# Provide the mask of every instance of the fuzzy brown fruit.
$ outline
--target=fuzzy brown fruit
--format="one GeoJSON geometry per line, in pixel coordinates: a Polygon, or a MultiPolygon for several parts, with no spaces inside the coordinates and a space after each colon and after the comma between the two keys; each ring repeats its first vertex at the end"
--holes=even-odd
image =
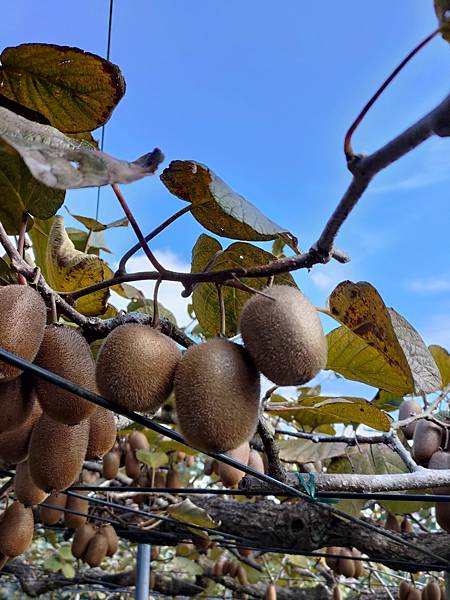
{"type": "Polygon", "coordinates": [[[0,433],[13,430],[21,426],[31,414],[36,399],[36,393],[31,384],[31,379],[25,374],[10,381],[0,381],[0,433]]]}
{"type": "Polygon", "coordinates": [[[128,450],[126,454],[125,461],[125,468],[127,476],[133,479],[137,479],[140,474],[140,464],[135,455],[134,450],[128,450]]]}
{"type": "Polygon", "coordinates": [[[450,502],[436,502],[435,506],[435,510],[436,520],[440,527],[449,533],[450,533],[450,502]]]}
{"type": "Polygon", "coordinates": [[[144,433],[139,431],[135,431],[130,433],[128,437],[128,441],[132,450],[144,449],[148,450],[150,447],[148,440],[144,433]]]}
{"type": "Polygon", "coordinates": [[[214,338],[189,348],[185,353],[177,369],[175,379],[176,410],[179,426],[188,443],[197,449],[208,452],[218,452],[230,450],[237,447],[250,439],[256,430],[259,410],[260,377],[246,351],[243,347],[224,339],[214,338]]]}
{"type": "Polygon", "coordinates": [[[277,600],[277,593],[275,585],[271,583],[267,586],[265,594],[265,600],[277,600]]]}
{"type": "MultiPolygon", "coordinates": [[[[108,542],[107,552],[106,555],[109,556],[113,556],[118,548],[118,537],[116,532],[113,526],[109,524],[101,527],[100,531],[106,538],[108,542]]],[[[153,545],[152,548],[153,550],[153,545]]]]}
{"type": "Polygon", "coordinates": [[[16,465],[16,471],[14,479],[14,489],[17,500],[26,506],[35,506],[46,500],[49,494],[42,490],[35,484],[30,475],[28,462],[27,460],[16,465]]]}
{"type": "Polygon", "coordinates": [[[113,412],[97,405],[89,418],[89,438],[86,453],[86,460],[89,460],[101,458],[113,447],[116,440],[117,430],[115,417],[113,412]]]}
{"type": "Polygon", "coordinates": [[[17,464],[25,460],[28,455],[30,440],[33,428],[42,414],[42,410],[36,401],[33,405],[31,413],[23,424],[13,430],[0,434],[0,461],[4,466],[17,464]]]}
{"type": "Polygon", "coordinates": [[[97,356],[96,377],[99,391],[105,397],[128,409],[152,413],[160,408],[172,391],[175,370],[181,357],[181,353],[176,344],[171,339],[149,326],[138,324],[126,324],[118,327],[111,332],[104,341],[97,356]]]}
{"type": "MultiPolygon", "coordinates": [[[[67,509],[82,514],[74,514],[67,512],[64,513],[64,521],[68,528],[76,529],[86,523],[89,510],[89,503],[87,499],[76,496],[68,495],[66,506],[67,509]]],[[[81,490],[76,492],[77,494],[87,496],[88,492],[81,490]]]]}
{"type": "Polygon", "coordinates": [[[355,573],[355,562],[353,559],[351,550],[347,548],[341,548],[340,555],[338,560],[337,571],[344,576],[349,578],[354,577],[355,573]]]}
{"type": "Polygon", "coordinates": [[[87,548],[83,557],[83,560],[92,567],[98,567],[106,556],[108,548],[108,540],[99,529],[90,540],[87,546],[87,548]]]}
{"type": "Polygon", "coordinates": [[[53,525],[57,523],[64,517],[64,513],[62,509],[66,507],[67,498],[66,494],[60,493],[53,493],[47,498],[45,502],[46,506],[40,506],[40,512],[39,512],[41,521],[46,525],[53,525]]]}
{"type": "MultiPolygon", "coordinates": [[[[241,479],[245,476],[245,472],[241,470],[221,462],[219,462],[218,469],[218,475],[225,487],[233,487],[238,484],[241,479]]],[[[248,442],[245,442],[237,448],[226,452],[226,455],[246,465],[249,459],[250,448],[248,442]]]]}
{"type": "Polygon", "coordinates": [[[333,589],[333,600],[343,600],[342,592],[341,592],[340,588],[336,585],[333,589]]]}
{"type": "Polygon", "coordinates": [[[429,581],[425,586],[422,591],[422,596],[423,600],[441,600],[441,590],[439,584],[435,581],[429,581]]]}
{"type": "MultiPolygon", "coordinates": [[[[0,338],[2,348],[16,354],[29,361],[34,360],[43,339],[46,320],[46,306],[38,292],[26,285],[9,285],[0,287],[0,338]]],[[[0,361],[0,379],[5,381],[19,376],[23,372],[19,368],[0,361]]]]}
{"type": "Polygon", "coordinates": [[[37,486],[47,492],[64,490],[76,480],[81,470],[87,447],[89,432],[89,421],[85,420],[76,425],[70,426],[53,420],[44,413],[34,427],[30,442],[30,452],[29,463],[31,476],[37,486]]]}
{"type": "Polygon", "coordinates": [[[301,385],[309,381],[321,370],[325,368],[327,359],[327,343],[317,310],[311,303],[296,287],[284,285],[275,285],[261,290],[267,297],[257,294],[253,295],[243,307],[240,317],[240,330],[246,347],[258,368],[269,380],[278,385],[301,385]]]}
{"type": "Polygon", "coordinates": [[[83,556],[91,539],[92,539],[96,532],[95,527],[90,523],[85,523],[80,527],[75,530],[74,536],[72,541],[71,550],[74,557],[79,559],[83,556]]]}
{"type": "Polygon", "coordinates": [[[388,513],[386,519],[384,527],[392,531],[400,533],[401,532],[401,528],[397,519],[395,515],[391,513],[388,513]]]}
{"type": "Polygon", "coordinates": [[[166,479],[166,483],[165,487],[175,489],[182,488],[184,487],[182,483],[181,477],[179,471],[171,468],[167,472],[166,479]]]}
{"type": "Polygon", "coordinates": [[[104,455],[102,463],[102,475],[105,479],[110,480],[115,479],[118,473],[120,462],[120,458],[117,452],[111,451],[104,455]]]}
{"type": "MultiPolygon", "coordinates": [[[[93,392],[96,392],[95,381],[95,365],[89,345],[75,328],[57,324],[53,324],[46,327],[44,337],[35,361],[37,365],[65,378],[74,383],[93,392]]],[[[95,409],[95,405],[90,402],[39,377],[35,377],[34,382],[40,403],[45,413],[50,416],[53,420],[70,425],[74,425],[89,417],[95,409]]]]}
{"type": "MultiPolygon", "coordinates": [[[[445,451],[436,451],[431,457],[428,464],[428,469],[450,469],[450,453],[445,451]]],[[[444,486],[446,487],[433,488],[433,494],[441,494],[443,495],[450,494],[450,486],[444,486]]]]}
{"type": "MultiPolygon", "coordinates": [[[[422,413],[422,409],[418,403],[413,399],[403,400],[399,407],[399,421],[404,420],[422,413]]],[[[405,436],[405,438],[409,440],[413,439],[414,432],[418,421],[416,420],[409,424],[401,427],[401,430],[405,436]]]]}
{"type": "Polygon", "coordinates": [[[355,578],[359,578],[363,573],[363,564],[362,560],[356,560],[360,558],[361,558],[361,552],[357,549],[352,547],[351,551],[354,558],[354,570],[355,568],[354,576],[355,578]]]}
{"type": "Polygon", "coordinates": [[[258,451],[251,449],[249,455],[248,462],[248,466],[251,467],[257,471],[264,474],[265,470],[264,463],[263,459],[258,451]]]}
{"type": "Polygon", "coordinates": [[[442,432],[442,428],[436,423],[421,418],[417,423],[414,433],[412,451],[415,461],[422,466],[427,466],[433,454],[439,450],[441,444],[442,432]]]}
{"type": "Polygon", "coordinates": [[[409,596],[410,590],[414,589],[410,583],[404,580],[400,582],[399,589],[399,600],[407,600],[409,596]]]}
{"type": "Polygon", "coordinates": [[[409,534],[414,532],[414,530],[411,521],[409,520],[407,516],[405,516],[401,523],[401,532],[405,534],[409,534]]]}
{"type": "Polygon", "coordinates": [[[10,558],[13,558],[23,553],[30,545],[32,541],[34,529],[34,521],[32,509],[23,505],[19,502],[15,501],[6,509],[2,515],[0,523],[0,553],[10,558]]]}

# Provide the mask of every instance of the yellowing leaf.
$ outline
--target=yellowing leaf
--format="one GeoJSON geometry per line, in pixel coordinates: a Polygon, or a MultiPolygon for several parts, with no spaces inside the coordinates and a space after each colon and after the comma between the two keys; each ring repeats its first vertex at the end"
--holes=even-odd
{"type": "Polygon", "coordinates": [[[363,339],[358,336],[344,325],[333,330],[327,334],[328,352],[326,369],[333,370],[346,378],[364,383],[402,396],[411,393],[411,381],[402,371],[398,370],[389,363],[381,352],[371,346],[363,339]]]}
{"type": "Polygon", "coordinates": [[[270,413],[285,417],[287,414],[294,418],[298,423],[302,424],[302,413],[316,413],[332,420],[327,422],[341,423],[360,423],[381,431],[389,431],[390,427],[390,420],[387,415],[369,402],[361,398],[351,397],[329,397],[325,396],[311,397],[306,396],[297,402],[288,407],[276,407],[276,405],[270,405],[270,413]]]}
{"type": "MultiPolygon", "coordinates": [[[[94,254],[86,254],[76,249],[65,231],[63,217],[57,215],[50,231],[46,252],[46,262],[48,283],[58,292],[72,292],[109,278],[111,271],[104,261],[94,254]]],[[[105,312],[110,290],[106,288],[78,299],[75,303],[75,308],[80,312],[88,316],[96,316],[105,312]]]]}
{"type": "Polygon", "coordinates": [[[280,456],[283,461],[290,462],[304,463],[320,461],[344,455],[347,448],[347,444],[339,442],[316,443],[309,440],[303,439],[289,438],[291,439],[279,439],[277,443],[279,450],[280,456]]]}
{"type": "Polygon", "coordinates": [[[21,156],[33,176],[42,183],[49,187],[61,189],[89,187],[114,183],[129,183],[154,173],[163,159],[161,151],[156,149],[132,162],[116,159],[103,152],[97,151],[88,143],[68,137],[53,127],[30,121],[3,107],[0,107],[0,138],[15,149],[21,156]]]}
{"type": "Polygon", "coordinates": [[[281,237],[292,248],[297,251],[297,239],[286,229],[281,227],[267,218],[252,204],[239,194],[235,192],[207,166],[194,161],[183,161],[177,160],[171,162],[168,168],[164,170],[160,177],[162,181],[172,194],[194,205],[191,212],[195,219],[208,230],[223,237],[241,240],[262,241],[275,239],[281,237]]]}
{"type": "Polygon", "coordinates": [[[437,365],[441,375],[442,383],[442,387],[444,388],[450,384],[450,355],[448,351],[440,346],[436,345],[430,345],[429,349],[437,365]]]}
{"type": "Polygon", "coordinates": [[[120,227],[124,227],[128,226],[129,222],[127,218],[122,218],[112,222],[108,224],[104,224],[96,219],[89,217],[87,217],[73,213],[66,207],[67,212],[76,220],[85,226],[89,230],[92,232],[100,232],[112,228],[120,227]]]}
{"type": "MultiPolygon", "coordinates": [[[[153,299],[141,299],[133,300],[128,304],[127,308],[127,312],[137,312],[146,314],[153,315],[153,299]]],[[[165,308],[162,304],[158,302],[159,314],[160,318],[165,318],[177,325],[176,317],[169,309],[165,308]]]]}
{"type": "MultiPolygon", "coordinates": [[[[237,242],[232,244],[216,258],[210,272],[233,268],[244,268],[253,265],[265,265],[276,259],[273,255],[251,244],[243,242],[237,242]]],[[[194,312],[203,330],[212,335],[220,333],[220,317],[217,290],[215,285],[210,283],[203,283],[195,287],[192,298],[194,312]]],[[[222,290],[225,308],[226,326],[226,335],[230,337],[238,333],[239,318],[243,305],[251,296],[250,292],[227,286],[223,286],[222,290]]],[[[222,247],[218,241],[210,236],[203,234],[198,239],[192,251],[192,261],[191,272],[199,272],[203,271],[215,254],[222,251],[222,247]]],[[[267,281],[262,278],[242,278],[243,283],[255,289],[261,289],[266,286],[267,281]]],[[[290,274],[283,274],[274,277],[274,284],[296,285],[290,274]]]]}
{"type": "Polygon", "coordinates": [[[436,14],[438,18],[439,23],[441,27],[442,37],[450,43],[450,0],[434,0],[434,5],[436,14]]]}
{"type": "Polygon", "coordinates": [[[102,125],[108,120],[116,106],[125,93],[125,82],[119,68],[112,63],[98,56],[79,49],[51,44],[23,44],[16,47],[5,48],[0,57],[0,84],[2,95],[45,116],[53,126],[65,132],[74,133],[91,131],[102,125]]]}
{"type": "Polygon", "coordinates": [[[149,466],[154,469],[157,469],[163,465],[168,463],[168,457],[166,453],[162,452],[153,452],[149,450],[145,449],[140,449],[136,451],[136,456],[139,461],[149,466]]]}
{"type": "MultiPolygon", "coordinates": [[[[0,219],[8,234],[15,235],[19,233],[23,217],[23,213],[26,212],[40,219],[47,219],[54,215],[63,203],[65,195],[64,191],[50,188],[34,178],[18,153],[11,154],[4,152],[0,152],[0,219]]],[[[29,219],[28,228],[32,228],[33,220],[29,219]]]]}
{"type": "Polygon", "coordinates": [[[214,520],[207,512],[207,511],[197,506],[187,498],[179,503],[168,506],[166,510],[169,515],[181,522],[187,523],[191,525],[196,525],[201,527],[205,527],[213,529],[220,527],[221,523],[214,520]]]}

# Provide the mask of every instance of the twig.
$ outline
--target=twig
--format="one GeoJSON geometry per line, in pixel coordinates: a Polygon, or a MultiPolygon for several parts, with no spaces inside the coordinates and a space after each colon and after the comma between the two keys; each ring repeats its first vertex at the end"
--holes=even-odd
{"type": "Polygon", "coordinates": [[[268,462],[268,470],[270,475],[281,481],[286,481],[286,473],[279,456],[279,452],[278,448],[263,416],[261,416],[259,420],[257,431],[263,443],[268,462]]]}

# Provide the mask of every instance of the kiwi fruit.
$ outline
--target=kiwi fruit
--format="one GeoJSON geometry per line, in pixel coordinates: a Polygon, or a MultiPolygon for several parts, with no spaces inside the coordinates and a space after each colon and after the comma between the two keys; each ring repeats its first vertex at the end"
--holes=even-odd
{"type": "MultiPolygon", "coordinates": [[[[85,498],[80,498],[76,496],[69,495],[67,499],[66,506],[67,509],[82,514],[74,514],[67,512],[64,513],[64,521],[67,527],[75,529],[86,523],[89,510],[89,501],[85,498]]],[[[88,492],[82,490],[76,492],[77,494],[87,496],[88,492]]]]}
{"type": "MultiPolygon", "coordinates": [[[[218,470],[218,474],[222,482],[225,487],[233,487],[238,484],[241,479],[245,476],[245,472],[241,470],[221,462],[219,462],[218,470]]],[[[245,442],[235,449],[226,452],[226,455],[244,464],[248,464],[250,449],[248,442],[245,442]]]]}
{"type": "Polygon", "coordinates": [[[139,431],[135,431],[128,435],[128,442],[132,450],[145,449],[147,451],[150,447],[148,440],[144,433],[139,431]]]}
{"type": "Polygon", "coordinates": [[[237,574],[239,568],[239,564],[237,561],[231,560],[233,561],[229,561],[228,570],[228,575],[233,578],[234,578],[238,575],[237,574]]]}
{"type": "Polygon", "coordinates": [[[265,593],[265,600],[277,600],[277,595],[276,586],[272,583],[270,583],[267,587],[265,593]]]}
{"type": "Polygon", "coordinates": [[[221,452],[236,448],[251,438],[256,430],[259,414],[260,376],[244,347],[225,339],[213,338],[207,341],[189,348],[184,354],[177,368],[175,378],[176,411],[179,426],[187,442],[196,449],[208,452],[221,452]]]}
{"type": "Polygon", "coordinates": [[[328,567],[333,570],[336,571],[338,563],[338,559],[340,552],[341,549],[338,547],[328,547],[326,550],[326,554],[332,555],[330,556],[325,557],[325,562],[328,567]]]}
{"type": "Polygon", "coordinates": [[[214,465],[215,459],[214,459],[210,457],[206,457],[204,461],[204,469],[203,471],[205,475],[210,476],[215,472],[214,469],[214,465]]]}
{"type": "MultiPolygon", "coordinates": [[[[355,578],[359,578],[363,573],[363,564],[361,560],[354,560],[354,565],[355,571],[354,576],[355,578]]],[[[352,547],[351,551],[354,558],[354,559],[358,559],[361,558],[361,552],[357,549],[352,547]]]]}
{"type": "Polygon", "coordinates": [[[414,531],[412,524],[410,520],[407,516],[405,516],[401,523],[401,533],[408,534],[413,533],[414,531]]]}
{"type": "Polygon", "coordinates": [[[253,449],[251,449],[249,455],[248,462],[248,466],[251,467],[257,471],[264,474],[265,470],[264,463],[262,458],[259,452],[253,449]]]}
{"type": "Polygon", "coordinates": [[[441,590],[439,584],[435,581],[429,581],[425,586],[422,591],[423,600],[441,600],[441,590]]]}
{"type": "Polygon", "coordinates": [[[117,430],[115,417],[113,412],[97,405],[89,418],[89,438],[86,453],[86,460],[98,459],[101,458],[113,447],[116,440],[117,430]]]}
{"type": "Polygon", "coordinates": [[[31,413],[34,404],[36,400],[36,394],[31,385],[31,379],[25,374],[10,381],[0,381],[0,433],[15,429],[24,423],[31,413]]]}
{"type": "Polygon", "coordinates": [[[108,541],[107,537],[102,534],[99,529],[90,540],[84,553],[83,560],[91,567],[98,567],[107,555],[108,547],[108,541]]]}
{"type": "Polygon", "coordinates": [[[236,576],[239,582],[242,586],[248,585],[248,578],[247,573],[242,565],[239,565],[237,571],[236,576]]]}
{"type": "Polygon", "coordinates": [[[71,547],[72,555],[76,558],[80,559],[84,554],[90,541],[96,533],[96,528],[90,523],[85,523],[75,530],[75,531],[71,547]]]}
{"type": "Polygon", "coordinates": [[[181,357],[181,353],[175,342],[160,332],[149,326],[131,323],[122,325],[113,330],[105,339],[97,356],[96,375],[98,389],[103,396],[125,408],[142,412],[153,413],[162,406],[172,391],[175,370],[181,357]]]}
{"type": "Polygon", "coordinates": [[[246,558],[250,557],[253,553],[251,549],[244,547],[237,547],[238,553],[242,556],[246,558]]]}
{"type": "Polygon", "coordinates": [[[140,464],[135,455],[133,450],[128,450],[126,454],[125,461],[125,469],[127,476],[133,479],[137,479],[140,474],[140,464]]]}
{"type": "Polygon", "coordinates": [[[333,600],[343,600],[343,598],[342,593],[340,589],[336,584],[333,589],[333,600]]]}
{"type": "Polygon", "coordinates": [[[54,525],[60,521],[64,516],[64,512],[63,510],[66,506],[67,498],[66,494],[60,493],[53,493],[45,500],[45,506],[40,506],[39,512],[42,523],[46,525],[54,525]]]}
{"type": "Polygon", "coordinates": [[[202,554],[206,554],[212,543],[209,539],[203,539],[197,538],[193,540],[193,543],[197,551],[202,554]]]}
{"type": "Polygon", "coordinates": [[[392,531],[400,533],[401,529],[398,521],[396,516],[392,513],[388,513],[386,519],[384,527],[392,531]]]}
{"type": "Polygon", "coordinates": [[[44,413],[39,419],[34,427],[30,442],[30,453],[29,464],[31,476],[37,486],[47,492],[64,490],[76,480],[82,468],[87,446],[89,434],[89,421],[85,420],[78,424],[71,426],[55,421],[44,413]]]}
{"type": "Polygon", "coordinates": [[[418,589],[414,587],[411,587],[407,597],[407,600],[422,600],[422,595],[421,590],[418,589]]]}
{"type": "Polygon", "coordinates": [[[318,313],[314,306],[296,287],[285,285],[276,285],[261,290],[265,295],[255,294],[245,303],[240,316],[240,329],[244,343],[259,370],[271,381],[278,385],[301,385],[311,380],[321,370],[325,368],[327,359],[327,343],[318,313]]]}
{"type": "Polygon", "coordinates": [[[161,488],[168,487],[167,482],[167,480],[166,471],[165,471],[161,469],[157,469],[155,472],[154,477],[154,484],[153,484],[155,488],[161,488]]]}
{"type": "MultiPolygon", "coordinates": [[[[422,409],[415,399],[413,399],[403,400],[399,407],[399,421],[404,420],[422,413],[422,409]]],[[[409,424],[405,425],[400,428],[404,435],[407,440],[413,439],[414,432],[418,421],[416,420],[409,424]]]]}
{"type": "Polygon", "coordinates": [[[27,459],[31,435],[34,427],[36,423],[42,414],[42,410],[36,401],[33,405],[31,413],[24,422],[20,426],[13,430],[4,432],[0,434],[0,461],[4,466],[17,464],[27,459]]]}
{"type": "Polygon", "coordinates": [[[447,532],[450,533],[450,502],[436,502],[435,507],[435,512],[436,520],[440,527],[447,532]]]}
{"type": "Polygon", "coordinates": [[[342,548],[340,552],[340,556],[339,556],[337,568],[338,572],[344,576],[349,578],[354,577],[355,573],[355,562],[352,557],[352,553],[350,549],[342,548]]]}
{"type": "Polygon", "coordinates": [[[184,542],[180,543],[176,546],[176,556],[183,556],[185,557],[189,555],[193,552],[194,548],[193,544],[191,543],[182,543],[184,542]]]}
{"type": "Polygon", "coordinates": [[[173,488],[175,489],[184,487],[182,482],[181,480],[180,473],[175,469],[168,469],[166,479],[166,483],[165,487],[169,488],[173,488]]]}
{"type": "MultiPolygon", "coordinates": [[[[118,548],[118,537],[116,532],[113,526],[109,524],[101,526],[100,531],[104,537],[105,536],[108,542],[108,546],[106,556],[113,556],[118,548]]],[[[154,545],[151,549],[153,550],[154,545]]]]}
{"type": "MultiPolygon", "coordinates": [[[[46,306],[38,292],[27,285],[9,285],[0,287],[0,337],[2,348],[14,353],[27,360],[34,361],[43,339],[46,320],[46,306]]],[[[18,376],[23,372],[19,368],[0,361],[0,380],[10,380],[18,376]]]]}
{"type": "Polygon", "coordinates": [[[117,452],[111,451],[105,454],[102,461],[102,475],[105,479],[110,480],[115,479],[119,471],[120,459],[117,452]]]}
{"type": "Polygon", "coordinates": [[[400,582],[399,589],[399,600],[408,600],[409,594],[412,589],[414,589],[412,585],[408,582],[404,580],[400,582]]]}
{"type": "Polygon", "coordinates": [[[14,489],[17,500],[26,506],[36,506],[45,500],[49,496],[46,492],[37,487],[31,477],[29,470],[28,460],[16,465],[16,471],[14,479],[14,489]]]}
{"type": "Polygon", "coordinates": [[[151,547],[151,551],[150,560],[153,561],[158,560],[160,555],[160,547],[156,545],[152,544],[151,547]]]}
{"type": "Polygon", "coordinates": [[[414,432],[412,451],[415,461],[422,466],[427,466],[429,461],[434,453],[438,451],[441,445],[442,433],[442,427],[435,423],[425,419],[419,419],[414,432]]]}
{"type": "MultiPolygon", "coordinates": [[[[75,328],[57,324],[51,324],[46,327],[43,340],[34,363],[76,384],[93,392],[96,392],[95,379],[95,364],[88,343],[75,328]]],[[[76,425],[91,415],[97,407],[92,403],[39,377],[35,377],[34,381],[40,403],[45,413],[54,420],[69,425],[76,425]]]]}
{"type": "Polygon", "coordinates": [[[223,573],[223,566],[225,561],[223,559],[219,559],[219,560],[215,562],[213,569],[213,575],[216,577],[222,577],[223,573]]]}
{"type": "MultiPolygon", "coordinates": [[[[450,453],[442,451],[436,451],[431,457],[428,464],[428,469],[450,469],[450,453]]],[[[450,487],[448,486],[443,487],[433,488],[433,493],[443,495],[450,494],[450,487]]]]}
{"type": "Polygon", "coordinates": [[[3,513],[0,522],[0,553],[10,558],[16,557],[23,553],[31,545],[34,529],[34,523],[33,512],[30,507],[26,507],[18,501],[14,501],[3,513]]]}

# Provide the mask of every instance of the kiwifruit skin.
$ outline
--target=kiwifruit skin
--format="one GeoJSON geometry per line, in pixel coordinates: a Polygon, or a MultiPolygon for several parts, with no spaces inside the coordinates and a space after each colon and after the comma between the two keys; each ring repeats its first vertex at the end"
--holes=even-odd
{"type": "Polygon", "coordinates": [[[170,469],[167,471],[166,480],[166,487],[175,489],[178,488],[182,488],[183,486],[181,479],[180,474],[176,469],[170,469]]]}
{"type": "Polygon", "coordinates": [[[337,569],[339,573],[346,577],[354,577],[355,573],[355,562],[352,557],[352,551],[346,548],[342,548],[340,554],[338,561],[337,569]]]}
{"type": "MultiPolygon", "coordinates": [[[[399,421],[412,417],[410,416],[419,415],[422,413],[422,409],[418,403],[413,399],[407,399],[402,402],[399,407],[399,421]]],[[[402,431],[406,439],[410,440],[413,439],[414,432],[418,422],[417,420],[409,424],[401,427],[401,431],[402,431]]]]}
{"type": "Polygon", "coordinates": [[[30,415],[36,400],[36,393],[31,384],[31,378],[24,374],[9,381],[0,380],[0,433],[14,430],[24,423],[30,415]]]}
{"type": "Polygon", "coordinates": [[[340,589],[336,584],[335,587],[333,589],[333,600],[341,600],[343,599],[341,590],[340,589]]]}
{"type": "Polygon", "coordinates": [[[96,374],[97,383],[100,394],[123,407],[137,411],[153,413],[162,406],[172,391],[175,371],[181,357],[181,353],[176,344],[170,338],[150,327],[145,325],[132,323],[122,325],[113,330],[105,339],[97,355],[96,374]]]}
{"type": "Polygon", "coordinates": [[[436,520],[440,527],[446,531],[446,532],[450,533],[450,502],[436,502],[435,507],[435,512],[436,520]]]}
{"type": "Polygon", "coordinates": [[[309,381],[321,370],[325,368],[327,360],[327,343],[317,311],[308,299],[295,287],[286,285],[274,285],[261,291],[275,300],[272,300],[259,294],[254,294],[243,307],[240,317],[240,329],[244,343],[259,370],[271,381],[278,385],[301,385],[309,381]]]}
{"type": "Polygon", "coordinates": [[[429,581],[425,586],[422,591],[422,596],[423,600],[441,600],[441,590],[437,582],[433,581],[429,581]]]}
{"type": "MultiPolygon", "coordinates": [[[[428,464],[428,469],[450,469],[450,453],[445,451],[436,451],[431,457],[428,464]]],[[[450,494],[450,486],[445,487],[433,488],[433,493],[443,495],[450,494]]]]}
{"type": "Polygon", "coordinates": [[[409,593],[413,588],[411,584],[409,582],[405,581],[401,581],[400,585],[399,586],[399,600],[407,600],[409,593]]]}
{"type": "MultiPolygon", "coordinates": [[[[46,320],[46,306],[38,292],[26,285],[9,285],[0,287],[0,338],[2,347],[30,361],[34,360],[43,339],[46,320]]],[[[5,381],[19,376],[23,371],[16,367],[0,361],[0,380],[5,381]]]]}
{"type": "Polygon", "coordinates": [[[79,559],[83,556],[91,539],[95,535],[96,531],[95,527],[90,523],[85,523],[75,530],[74,536],[72,541],[71,550],[74,557],[79,559]]]}
{"type": "Polygon", "coordinates": [[[391,513],[388,513],[386,518],[385,527],[385,528],[395,532],[401,533],[401,528],[397,519],[396,516],[391,513]]]}
{"type": "Polygon", "coordinates": [[[128,441],[132,450],[145,449],[149,450],[150,446],[147,438],[144,433],[139,431],[135,431],[128,435],[128,441]]]}
{"type": "Polygon", "coordinates": [[[271,583],[267,586],[265,594],[265,600],[277,600],[277,593],[275,585],[271,583]]]}
{"type": "Polygon", "coordinates": [[[407,598],[407,600],[421,600],[422,598],[421,590],[420,590],[416,588],[412,587],[409,592],[407,598]]]}
{"type": "Polygon", "coordinates": [[[98,530],[88,543],[87,548],[84,555],[83,560],[92,567],[98,567],[101,563],[105,557],[108,549],[108,539],[103,535],[98,530]]]}
{"type": "Polygon", "coordinates": [[[19,502],[15,500],[6,510],[3,514],[0,523],[0,553],[11,558],[18,556],[24,552],[31,544],[34,530],[34,521],[32,509],[23,505],[19,502]]]}
{"type": "Polygon", "coordinates": [[[405,534],[409,534],[414,532],[414,529],[412,524],[410,520],[405,516],[401,524],[401,533],[405,534]]]}
{"type": "Polygon", "coordinates": [[[259,452],[253,449],[251,449],[249,455],[248,462],[248,466],[251,467],[257,471],[261,473],[265,473],[264,462],[259,452]]]}
{"type": "Polygon", "coordinates": [[[240,584],[244,586],[248,584],[248,579],[247,574],[245,570],[242,565],[239,565],[237,571],[236,576],[240,584]]]}
{"type": "Polygon", "coordinates": [[[334,555],[336,556],[333,556],[325,557],[325,562],[328,567],[333,570],[336,571],[338,562],[338,555],[340,554],[341,548],[339,547],[328,547],[326,550],[326,554],[334,555]]]}
{"type": "Polygon", "coordinates": [[[427,466],[433,454],[439,450],[441,444],[442,434],[442,428],[437,424],[425,419],[419,419],[414,432],[412,450],[415,461],[422,466],[427,466]]]}
{"type": "Polygon", "coordinates": [[[31,413],[23,424],[17,428],[0,434],[0,461],[4,466],[17,464],[25,460],[28,455],[30,440],[33,428],[35,424],[42,414],[42,410],[36,401],[33,405],[31,413]]]}
{"type": "MultiPolygon", "coordinates": [[[[70,495],[67,499],[66,508],[73,511],[84,514],[77,515],[66,512],[64,514],[64,521],[66,525],[70,528],[75,529],[83,525],[87,520],[89,509],[89,504],[88,500],[84,498],[80,498],[70,495]]],[[[75,493],[82,495],[87,495],[87,491],[80,490],[75,493]]]]}
{"type": "Polygon", "coordinates": [[[89,438],[86,453],[86,460],[90,460],[102,458],[115,444],[117,432],[115,416],[113,412],[97,405],[89,418],[89,438]]]}
{"type": "Polygon", "coordinates": [[[14,480],[14,489],[17,500],[25,506],[35,506],[46,500],[49,494],[40,489],[34,482],[31,477],[29,470],[28,460],[24,461],[24,462],[17,464],[14,480]]]}
{"type": "MultiPolygon", "coordinates": [[[[219,462],[218,470],[218,474],[222,482],[225,487],[232,487],[238,484],[241,479],[245,476],[245,472],[229,465],[225,463],[219,462]]],[[[249,459],[250,449],[248,442],[245,442],[235,449],[226,452],[226,455],[246,465],[249,459]]]]}
{"type": "Polygon", "coordinates": [[[110,451],[104,455],[102,465],[102,475],[105,479],[110,480],[115,479],[118,473],[120,462],[118,454],[114,451],[110,451]]]}
{"type": "MultiPolygon", "coordinates": [[[[44,337],[40,348],[35,360],[35,364],[63,377],[76,384],[93,392],[96,392],[95,379],[95,365],[89,345],[79,332],[72,327],[56,324],[46,326],[44,337]]],[[[70,425],[75,425],[92,415],[96,406],[92,403],[39,377],[35,377],[34,382],[40,403],[45,413],[49,415],[53,420],[70,425]]]]}
{"type": "MultiPolygon", "coordinates": [[[[107,556],[113,556],[118,548],[118,537],[116,532],[113,526],[109,524],[101,527],[100,531],[106,538],[108,542],[107,556]]],[[[154,547],[152,544],[152,551],[154,547]]]]}
{"type": "Polygon", "coordinates": [[[176,412],[179,426],[188,443],[198,450],[209,452],[218,452],[227,451],[237,447],[252,437],[256,429],[259,415],[260,377],[246,350],[242,347],[226,339],[214,338],[189,348],[185,353],[177,369],[175,379],[176,412]]]}
{"type": "Polygon", "coordinates": [[[140,463],[137,459],[133,450],[128,450],[126,454],[125,463],[125,468],[127,476],[133,479],[137,479],[140,474],[140,463]]]}
{"type": "Polygon", "coordinates": [[[40,506],[39,512],[41,521],[46,525],[53,525],[57,523],[64,517],[64,513],[62,510],[58,510],[66,507],[67,498],[66,494],[60,493],[52,493],[46,500],[45,504],[50,506],[40,506]]]}
{"type": "Polygon", "coordinates": [[[48,492],[64,490],[74,482],[80,473],[86,452],[89,434],[89,421],[85,420],[78,424],[71,426],[55,421],[44,413],[37,422],[31,436],[29,451],[30,474],[37,486],[48,492]]]}

